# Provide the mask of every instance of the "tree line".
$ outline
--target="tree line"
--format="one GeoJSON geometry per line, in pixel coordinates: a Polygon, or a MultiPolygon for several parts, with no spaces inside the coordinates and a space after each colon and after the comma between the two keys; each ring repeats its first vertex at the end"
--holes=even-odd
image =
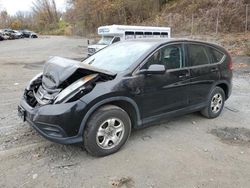
{"type": "Polygon", "coordinates": [[[245,7],[250,4],[250,0],[176,0],[67,0],[66,12],[60,12],[56,6],[55,0],[35,0],[32,5],[32,12],[17,12],[15,16],[10,16],[5,10],[0,8],[0,28],[26,29],[27,28],[43,34],[57,34],[80,35],[87,35],[92,33],[96,33],[96,28],[102,25],[116,24],[164,26],[171,26],[174,32],[189,32],[193,34],[197,33],[222,32],[241,32],[248,26],[246,15],[250,15],[245,7]]]}
{"type": "Polygon", "coordinates": [[[73,28],[74,32],[82,34],[86,33],[90,33],[96,30],[97,27],[101,25],[118,24],[130,24],[141,23],[146,20],[153,16],[161,11],[163,7],[168,1],[168,0],[134,0],[76,0],[69,0],[70,7],[65,14],[67,22],[71,23],[73,28]]]}
{"type": "Polygon", "coordinates": [[[4,10],[0,11],[0,27],[3,28],[10,27],[14,29],[20,29],[27,28],[43,33],[55,32],[53,33],[58,34],[65,32],[70,34],[85,35],[94,31],[96,31],[96,28],[101,25],[114,24],[126,24],[139,23],[149,18],[156,13],[161,11],[162,8],[169,0],[129,0],[68,0],[67,5],[66,12],[60,12],[56,6],[55,0],[36,0],[32,5],[32,12],[17,12],[15,16],[11,16],[4,10]]]}

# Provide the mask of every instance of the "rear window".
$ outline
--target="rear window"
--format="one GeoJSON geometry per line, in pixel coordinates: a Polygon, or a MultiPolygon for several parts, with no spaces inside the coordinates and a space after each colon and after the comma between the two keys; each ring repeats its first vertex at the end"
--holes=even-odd
{"type": "Polygon", "coordinates": [[[212,63],[217,63],[221,61],[224,56],[225,55],[221,52],[213,48],[210,48],[210,50],[212,57],[212,63]]]}
{"type": "Polygon", "coordinates": [[[210,64],[209,58],[206,51],[205,47],[201,45],[193,44],[189,44],[188,46],[189,62],[190,66],[194,66],[210,64]]]}

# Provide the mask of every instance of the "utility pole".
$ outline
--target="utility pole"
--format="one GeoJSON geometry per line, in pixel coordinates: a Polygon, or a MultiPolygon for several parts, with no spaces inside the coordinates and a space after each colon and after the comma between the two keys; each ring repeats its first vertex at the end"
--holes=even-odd
{"type": "Polygon", "coordinates": [[[248,3],[246,6],[246,19],[245,28],[245,32],[249,31],[248,30],[248,3]]]}
{"type": "Polygon", "coordinates": [[[216,22],[216,36],[218,34],[219,20],[219,7],[218,10],[216,22]]]}
{"type": "Polygon", "coordinates": [[[192,17],[191,30],[191,36],[193,36],[194,24],[194,15],[192,13],[192,17]]]}

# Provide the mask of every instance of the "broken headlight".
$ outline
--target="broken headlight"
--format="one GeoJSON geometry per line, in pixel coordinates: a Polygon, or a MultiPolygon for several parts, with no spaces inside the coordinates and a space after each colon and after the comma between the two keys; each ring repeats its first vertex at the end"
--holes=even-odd
{"type": "Polygon", "coordinates": [[[31,90],[31,87],[37,79],[43,75],[42,71],[41,73],[37,74],[36,76],[32,78],[26,88],[26,90],[31,90]]]}
{"type": "Polygon", "coordinates": [[[67,87],[62,91],[58,94],[55,100],[54,104],[56,104],[69,101],[72,98],[76,95],[79,94],[84,94],[84,90],[85,90],[87,86],[85,86],[87,82],[88,82],[96,78],[97,78],[98,74],[93,74],[84,77],[76,81],[67,87]]]}

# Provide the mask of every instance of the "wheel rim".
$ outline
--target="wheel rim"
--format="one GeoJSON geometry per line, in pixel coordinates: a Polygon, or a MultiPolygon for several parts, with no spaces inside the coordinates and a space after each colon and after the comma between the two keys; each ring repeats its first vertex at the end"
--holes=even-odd
{"type": "Polygon", "coordinates": [[[219,93],[215,94],[212,98],[211,103],[211,109],[213,113],[218,113],[221,109],[223,103],[223,99],[221,94],[219,93]]]}
{"type": "Polygon", "coordinates": [[[100,147],[103,149],[111,149],[117,146],[121,141],[123,137],[124,133],[124,126],[123,122],[120,119],[116,118],[112,118],[105,120],[100,126],[97,132],[96,139],[96,141],[99,147],[100,147]]]}

